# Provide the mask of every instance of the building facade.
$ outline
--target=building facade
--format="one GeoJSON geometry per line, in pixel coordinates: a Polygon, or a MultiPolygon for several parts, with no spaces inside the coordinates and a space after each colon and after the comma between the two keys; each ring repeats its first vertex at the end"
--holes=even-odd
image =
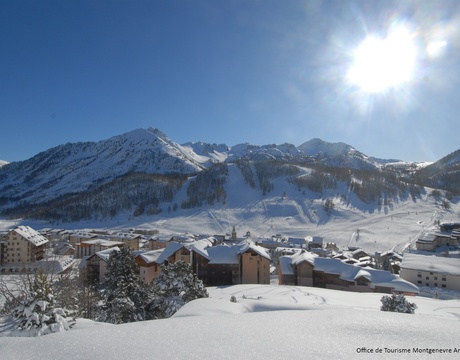
{"type": "Polygon", "coordinates": [[[18,227],[8,232],[5,236],[2,247],[3,257],[2,255],[3,265],[23,264],[35,262],[43,259],[45,254],[46,245],[49,243],[48,239],[30,227],[26,226],[18,226],[18,227]]]}
{"type": "Polygon", "coordinates": [[[433,256],[414,254],[405,254],[400,265],[400,276],[404,279],[420,286],[432,287],[451,290],[460,291],[460,259],[456,258],[449,258],[441,256],[433,256]]]}

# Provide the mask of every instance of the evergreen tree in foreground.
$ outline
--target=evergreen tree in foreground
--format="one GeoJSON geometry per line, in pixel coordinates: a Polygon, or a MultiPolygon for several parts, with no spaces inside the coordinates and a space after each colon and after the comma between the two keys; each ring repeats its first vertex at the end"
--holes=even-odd
{"type": "Polygon", "coordinates": [[[414,314],[415,310],[417,309],[417,305],[406,300],[405,296],[402,294],[393,294],[390,296],[383,296],[381,299],[382,304],[381,311],[387,311],[405,313],[414,314]]]}
{"type": "Polygon", "coordinates": [[[186,303],[195,299],[209,297],[208,293],[201,280],[194,274],[190,265],[182,261],[179,261],[168,265],[160,265],[161,271],[158,277],[153,280],[153,286],[154,300],[150,302],[147,309],[149,319],[160,319],[170,317],[186,303]]]}
{"type": "Polygon", "coordinates": [[[55,307],[55,300],[52,289],[52,285],[45,274],[41,272],[35,275],[30,291],[30,296],[22,303],[13,310],[12,317],[18,320],[18,330],[25,331],[31,336],[39,336],[61,331],[68,330],[75,324],[75,319],[69,319],[70,311],[59,307],[55,307]]]}
{"type": "Polygon", "coordinates": [[[102,296],[103,299],[96,316],[96,320],[116,324],[132,322],[145,320],[145,307],[148,302],[148,292],[146,286],[141,283],[139,279],[139,269],[129,249],[123,247],[118,251],[112,252],[107,263],[107,271],[102,296]]]}

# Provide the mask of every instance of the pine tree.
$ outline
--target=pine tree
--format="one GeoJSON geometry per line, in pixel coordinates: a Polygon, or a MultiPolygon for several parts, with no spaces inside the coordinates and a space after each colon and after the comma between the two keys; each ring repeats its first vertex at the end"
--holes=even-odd
{"type": "Polygon", "coordinates": [[[387,311],[405,313],[413,314],[417,308],[417,304],[408,302],[403,294],[393,294],[390,296],[383,296],[381,299],[382,304],[381,311],[387,311]]]}
{"type": "Polygon", "coordinates": [[[151,319],[158,319],[170,317],[186,303],[195,299],[209,297],[208,293],[201,280],[194,274],[190,265],[182,261],[180,261],[167,265],[160,265],[161,271],[158,277],[153,280],[153,288],[154,300],[147,306],[148,316],[151,319]]]}
{"type": "Polygon", "coordinates": [[[68,330],[75,324],[75,319],[69,319],[68,316],[72,314],[67,310],[59,307],[55,307],[55,300],[52,289],[52,284],[44,273],[40,271],[35,277],[30,289],[30,294],[27,299],[13,310],[12,317],[18,320],[18,329],[22,331],[27,331],[30,336],[39,336],[61,331],[68,330]]]}
{"type": "Polygon", "coordinates": [[[116,324],[132,322],[145,320],[145,306],[148,301],[148,291],[145,285],[140,282],[138,266],[128,248],[121,248],[121,250],[112,252],[107,263],[107,271],[102,294],[103,300],[96,316],[96,320],[116,324]]]}

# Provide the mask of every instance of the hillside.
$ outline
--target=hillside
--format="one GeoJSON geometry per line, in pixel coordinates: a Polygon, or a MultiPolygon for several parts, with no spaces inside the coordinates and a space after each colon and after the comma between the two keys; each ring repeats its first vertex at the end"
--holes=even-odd
{"type": "Polygon", "coordinates": [[[436,178],[436,174],[457,174],[458,155],[454,153],[434,164],[418,164],[372,158],[343,143],[328,143],[316,138],[297,147],[290,144],[257,146],[246,143],[232,146],[196,142],[179,145],[156,128],[137,130],[99,142],[67,144],[50,149],[25,161],[6,164],[0,168],[0,214],[4,219],[39,222],[38,228],[53,226],[69,228],[96,227],[154,227],[162,231],[224,234],[235,225],[241,235],[249,231],[256,237],[277,234],[288,236],[322,236],[325,242],[334,242],[343,247],[354,246],[366,247],[370,250],[383,251],[396,245],[403,249],[438,220],[459,220],[459,198],[455,189],[456,177],[436,178]]]}
{"type": "Polygon", "coordinates": [[[274,359],[331,359],[366,358],[388,358],[409,359],[458,358],[460,329],[457,325],[460,306],[460,300],[437,300],[417,297],[409,300],[419,306],[414,315],[383,312],[379,311],[381,294],[361,294],[315,288],[260,285],[240,285],[226,288],[209,288],[210,298],[192,301],[183,307],[173,318],[120,325],[101,324],[83,320],[77,322],[76,328],[67,332],[48,335],[38,338],[0,337],[0,343],[3,359],[7,360],[45,357],[74,359],[99,358],[124,359],[136,358],[189,359],[274,359]],[[439,349],[452,353],[429,354],[427,349],[439,349]],[[237,303],[230,302],[230,295],[236,296],[237,303]]]}

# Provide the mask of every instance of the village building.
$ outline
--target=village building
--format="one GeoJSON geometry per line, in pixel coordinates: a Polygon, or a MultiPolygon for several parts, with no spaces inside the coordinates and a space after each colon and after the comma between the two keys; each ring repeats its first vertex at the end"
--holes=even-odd
{"type": "Polygon", "coordinates": [[[139,276],[141,281],[149,285],[153,280],[155,278],[159,275],[160,271],[160,267],[158,261],[158,259],[162,253],[163,249],[153,250],[139,253],[135,258],[135,260],[139,267],[139,276]]]}
{"type": "Polygon", "coordinates": [[[142,237],[141,235],[133,233],[115,233],[109,235],[109,240],[112,241],[123,242],[125,247],[127,247],[133,250],[139,250],[142,237]]]}
{"type": "Polygon", "coordinates": [[[243,284],[270,284],[270,262],[271,258],[267,250],[247,240],[238,244],[223,244],[215,246],[216,240],[212,237],[190,242],[170,242],[166,248],[137,254],[136,261],[140,267],[140,279],[149,284],[160,272],[159,265],[183,261],[190,264],[195,274],[208,286],[243,284]]]}
{"type": "Polygon", "coordinates": [[[168,245],[172,240],[172,236],[170,235],[160,234],[162,235],[156,235],[150,238],[149,243],[149,250],[154,250],[163,249],[167,247],[168,245]]]}
{"type": "Polygon", "coordinates": [[[43,259],[45,254],[45,250],[49,240],[35,230],[28,226],[19,226],[14,229],[10,230],[5,236],[1,249],[0,259],[2,259],[2,265],[13,264],[25,264],[35,262],[43,259]]]}
{"type": "Polygon", "coordinates": [[[460,291],[460,258],[450,258],[439,256],[434,256],[406,253],[400,265],[400,276],[404,279],[413,283],[419,286],[435,287],[450,290],[460,291]]]}
{"type": "Polygon", "coordinates": [[[289,256],[284,256],[279,259],[279,285],[299,285],[319,287],[337,290],[343,290],[361,292],[402,293],[408,295],[415,295],[419,293],[417,286],[390,272],[381,270],[377,270],[369,267],[362,267],[355,264],[348,264],[339,259],[325,258],[320,257],[308,252],[304,252],[289,256]]]}
{"type": "Polygon", "coordinates": [[[69,241],[70,245],[74,246],[78,243],[89,240],[96,239],[100,236],[96,235],[98,234],[81,231],[77,231],[75,232],[71,232],[69,235],[69,241]]]}
{"type": "Polygon", "coordinates": [[[456,228],[451,228],[452,225],[445,225],[440,225],[440,231],[427,233],[423,233],[416,241],[416,246],[417,250],[431,251],[435,251],[439,247],[444,246],[453,247],[458,246],[459,242],[460,234],[460,229],[456,228]]]}
{"type": "Polygon", "coordinates": [[[120,251],[119,247],[115,246],[116,247],[111,247],[93,254],[84,259],[80,264],[80,279],[86,280],[86,283],[94,285],[94,284],[103,283],[105,280],[105,275],[107,271],[107,263],[110,256],[114,251],[120,251]]]}
{"type": "Polygon", "coordinates": [[[70,243],[66,242],[61,242],[57,244],[53,251],[54,254],[59,255],[66,255],[68,256],[75,255],[75,247],[71,246],[70,243]]]}
{"type": "Polygon", "coordinates": [[[39,231],[44,236],[49,239],[50,242],[56,242],[56,243],[69,240],[70,233],[68,230],[62,229],[46,228],[39,231]]]}
{"type": "Polygon", "coordinates": [[[90,239],[92,240],[87,240],[80,243],[75,244],[75,257],[80,259],[85,257],[90,256],[100,251],[106,250],[110,248],[117,247],[123,247],[126,243],[119,241],[113,241],[101,239],[90,239]]]}
{"type": "Polygon", "coordinates": [[[198,275],[207,286],[246,284],[270,284],[270,262],[271,258],[267,250],[259,246],[248,240],[248,241],[237,244],[229,245],[224,244],[207,248],[200,251],[195,251],[195,266],[198,270],[198,275]]]}

